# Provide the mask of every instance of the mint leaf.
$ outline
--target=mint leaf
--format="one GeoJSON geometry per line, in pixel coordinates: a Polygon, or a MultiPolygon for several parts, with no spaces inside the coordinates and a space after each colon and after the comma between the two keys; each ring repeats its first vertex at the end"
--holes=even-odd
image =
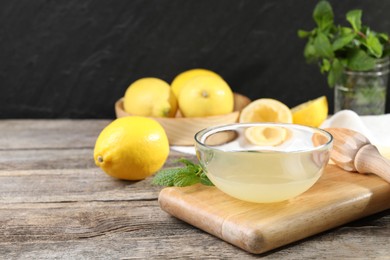
{"type": "Polygon", "coordinates": [[[176,162],[180,162],[186,165],[187,166],[196,166],[193,162],[185,158],[181,158],[177,160],[176,161],[176,162]]]}
{"type": "Polygon", "coordinates": [[[316,6],[313,13],[313,18],[320,29],[322,31],[329,29],[333,24],[334,15],[333,12],[331,5],[326,1],[320,1],[316,6]]]}
{"type": "Polygon", "coordinates": [[[388,35],[384,33],[380,33],[378,36],[386,42],[389,41],[389,36],[388,35]]]}
{"type": "Polygon", "coordinates": [[[201,183],[209,186],[213,186],[212,182],[211,182],[203,171],[202,167],[198,164],[194,164],[194,163],[184,158],[177,160],[186,166],[166,169],[161,170],[155,174],[152,184],[156,185],[167,186],[173,186],[180,187],[189,186],[197,183],[201,183]]]}
{"type": "Polygon", "coordinates": [[[334,52],[335,51],[341,49],[345,46],[349,44],[355,37],[356,36],[355,33],[347,33],[349,34],[345,34],[336,39],[332,44],[332,48],[334,52]]]}
{"type": "Polygon", "coordinates": [[[214,186],[214,185],[209,179],[206,175],[207,174],[202,173],[200,176],[200,183],[204,184],[202,185],[210,186],[214,186]]]}
{"type": "Polygon", "coordinates": [[[179,187],[190,186],[192,185],[200,182],[200,178],[195,174],[192,172],[183,172],[177,175],[176,174],[174,181],[173,186],[179,187]]]}
{"type": "Polygon", "coordinates": [[[342,33],[340,34],[344,34],[343,35],[349,34],[354,32],[353,29],[352,29],[348,27],[341,27],[340,25],[338,30],[342,33]]]}
{"type": "Polygon", "coordinates": [[[317,37],[314,39],[314,43],[313,44],[316,50],[316,53],[322,57],[328,58],[332,58],[334,55],[333,51],[332,46],[329,40],[326,36],[326,35],[322,33],[318,33],[317,37]]]}
{"type": "Polygon", "coordinates": [[[308,63],[313,62],[317,60],[316,49],[312,41],[308,41],[304,49],[304,56],[308,63]]]}
{"type": "Polygon", "coordinates": [[[170,169],[164,169],[159,171],[154,177],[152,184],[164,186],[174,186],[174,183],[176,176],[181,174],[181,173],[186,170],[182,168],[174,168],[170,169]]]}
{"type": "Polygon", "coordinates": [[[376,60],[368,55],[367,53],[362,50],[358,49],[359,50],[354,50],[349,53],[348,58],[348,62],[347,67],[352,70],[361,71],[366,71],[374,68],[376,60]]]}
{"type": "Polygon", "coordinates": [[[371,34],[368,35],[366,40],[366,44],[365,44],[371,54],[378,58],[382,57],[383,49],[382,45],[379,40],[375,35],[371,33],[371,34]]]}
{"type": "Polygon", "coordinates": [[[357,32],[361,30],[361,24],[362,10],[356,9],[357,10],[352,10],[347,13],[346,16],[347,21],[349,21],[349,22],[355,31],[357,32]]]}
{"type": "Polygon", "coordinates": [[[334,59],[331,65],[331,67],[328,74],[327,80],[330,87],[334,87],[336,83],[340,82],[344,69],[344,67],[342,63],[339,59],[334,59]]]}
{"type": "Polygon", "coordinates": [[[327,59],[323,59],[322,63],[321,64],[320,69],[321,73],[328,72],[330,70],[331,66],[330,61],[327,59]]]}
{"type": "Polygon", "coordinates": [[[307,31],[302,30],[298,30],[298,37],[303,38],[309,37],[308,36],[312,33],[307,31]]]}

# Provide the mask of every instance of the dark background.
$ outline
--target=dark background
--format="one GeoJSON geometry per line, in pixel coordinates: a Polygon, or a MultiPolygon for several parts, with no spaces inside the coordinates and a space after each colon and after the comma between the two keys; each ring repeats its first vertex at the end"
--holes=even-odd
{"type": "MultiPolygon", "coordinates": [[[[198,67],[210,69],[220,74],[235,91],[254,99],[266,97],[278,99],[291,107],[324,94],[328,97],[331,113],[333,109],[333,91],[327,86],[325,77],[321,75],[317,66],[306,64],[302,54],[305,41],[297,37],[297,29],[313,29],[312,11],[317,1],[311,0],[113,0],[7,0],[0,3],[0,118],[114,118],[114,104],[124,93],[129,84],[141,77],[157,77],[170,82],[179,73],[185,70],[198,67]]],[[[390,1],[376,0],[332,0],[336,21],[345,23],[345,14],[349,9],[363,8],[363,22],[375,30],[390,33],[390,1]]],[[[386,112],[390,111],[389,101],[386,112]]]]}

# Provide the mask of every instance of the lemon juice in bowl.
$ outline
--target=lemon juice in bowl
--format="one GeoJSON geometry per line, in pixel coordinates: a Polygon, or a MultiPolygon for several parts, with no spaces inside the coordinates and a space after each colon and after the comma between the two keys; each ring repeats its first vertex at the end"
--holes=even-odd
{"type": "Polygon", "coordinates": [[[235,124],[202,130],[195,136],[196,142],[197,156],[208,177],[218,189],[233,197],[246,201],[262,203],[279,202],[295,197],[309,189],[320,178],[329,159],[329,153],[332,143],[332,135],[320,129],[290,124],[252,123],[247,124],[235,124]],[[254,126],[259,133],[253,131],[254,126]]]}

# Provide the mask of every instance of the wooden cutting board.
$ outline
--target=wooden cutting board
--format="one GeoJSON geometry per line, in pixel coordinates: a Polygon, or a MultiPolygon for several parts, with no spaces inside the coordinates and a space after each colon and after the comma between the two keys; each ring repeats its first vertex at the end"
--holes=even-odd
{"type": "Polygon", "coordinates": [[[159,202],[162,209],[168,213],[184,221],[243,249],[251,253],[262,253],[352,221],[390,208],[390,184],[373,175],[363,175],[346,172],[334,165],[328,165],[322,177],[313,187],[303,194],[293,199],[284,202],[268,204],[258,204],[241,201],[224,194],[216,188],[199,185],[195,185],[187,187],[174,187],[164,188],[159,195],[159,202]]]}

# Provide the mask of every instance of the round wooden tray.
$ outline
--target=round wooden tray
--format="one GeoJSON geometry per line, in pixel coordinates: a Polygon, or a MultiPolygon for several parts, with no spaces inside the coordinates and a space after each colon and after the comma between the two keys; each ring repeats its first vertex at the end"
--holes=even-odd
{"type": "MultiPolygon", "coordinates": [[[[237,122],[239,117],[240,111],[247,105],[252,101],[247,97],[237,93],[234,93],[234,112],[227,114],[218,116],[202,117],[189,118],[181,117],[180,112],[178,112],[175,118],[162,118],[152,117],[162,125],[165,130],[169,140],[170,145],[187,146],[194,145],[194,135],[199,131],[203,129],[208,127],[226,124],[233,123],[237,122]]],[[[115,110],[117,118],[128,116],[132,115],[124,111],[123,102],[123,97],[115,103],[115,110]]]]}

